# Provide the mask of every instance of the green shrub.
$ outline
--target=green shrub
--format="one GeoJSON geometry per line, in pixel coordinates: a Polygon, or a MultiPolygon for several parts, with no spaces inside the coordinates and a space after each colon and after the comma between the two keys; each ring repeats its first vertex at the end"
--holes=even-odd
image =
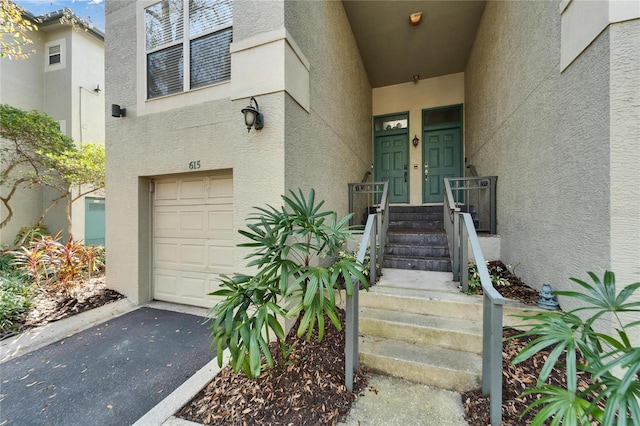
{"type": "MultiPolygon", "coordinates": [[[[480,277],[477,266],[474,262],[469,262],[468,269],[468,289],[467,294],[477,294],[481,288],[481,284],[480,277]]],[[[485,261],[493,285],[505,287],[512,285],[507,279],[500,275],[504,271],[501,266],[492,264],[488,261],[485,261]]]]}
{"type": "Polygon", "coordinates": [[[524,393],[542,395],[528,407],[525,413],[538,406],[540,410],[532,422],[533,426],[542,425],[551,418],[550,425],[591,425],[591,419],[603,425],[637,425],[640,418],[640,347],[634,345],[628,336],[638,337],[640,301],[629,301],[631,296],[640,286],[640,282],[628,285],[617,294],[614,273],[606,270],[602,282],[594,273],[588,273],[595,285],[573,278],[586,292],[557,291],[553,294],[574,298],[582,302],[583,307],[567,312],[543,312],[531,317],[520,317],[534,323],[530,330],[518,336],[535,336],[514,360],[514,364],[526,360],[545,347],[554,346],[540,373],[536,387],[524,393]],[[566,387],[559,387],[545,383],[555,365],[559,364],[562,354],[566,354],[566,360],[562,362],[566,369],[566,387]],[[616,332],[614,336],[595,331],[594,324],[605,315],[610,315],[616,332]],[[583,371],[589,374],[593,384],[585,390],[577,387],[577,371],[583,371]],[[633,313],[636,320],[625,322],[621,313],[633,313]],[[588,313],[586,321],[576,314],[582,311],[588,313]]]}
{"type": "Polygon", "coordinates": [[[352,274],[366,286],[367,280],[361,271],[362,265],[348,257],[339,258],[331,268],[314,264],[320,258],[335,258],[352,231],[347,226],[350,214],[338,222],[336,212],[320,211],[323,202],[315,203],[315,193],[312,189],[307,197],[299,190],[297,194],[291,191],[291,197],[281,196],[285,204],[281,207],[254,208],[257,212],[247,219],[247,230],[238,231],[251,241],[238,246],[252,248],[253,252],[246,257],[251,260],[247,266],[257,268],[255,275],[235,274],[231,277],[222,276],[222,289],[210,294],[225,298],[211,309],[212,348],[216,348],[220,366],[224,347],[228,345],[231,355],[231,365],[236,373],[241,369],[250,377],[259,376],[263,367],[260,358],[263,353],[269,368],[275,364],[268,345],[271,336],[275,336],[284,354],[292,349],[286,346],[284,332],[278,321],[278,316],[291,317],[302,316],[297,332],[298,336],[305,335],[308,340],[317,326],[319,340],[323,339],[325,326],[325,313],[337,329],[341,329],[335,298],[335,293],[339,280],[343,280],[348,295],[353,294],[352,274]]]}
{"type": "Polygon", "coordinates": [[[30,288],[24,280],[23,276],[14,273],[1,276],[0,279],[0,332],[4,333],[13,329],[16,324],[16,320],[21,314],[29,309],[30,305],[30,288]]]}

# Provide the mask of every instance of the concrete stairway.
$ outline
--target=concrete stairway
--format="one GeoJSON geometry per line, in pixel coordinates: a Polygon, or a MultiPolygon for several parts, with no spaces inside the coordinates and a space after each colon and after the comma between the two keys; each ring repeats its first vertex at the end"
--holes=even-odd
{"type": "MultiPolygon", "coordinates": [[[[370,291],[360,293],[360,360],[368,369],[437,387],[460,391],[478,388],[481,384],[482,357],[482,297],[461,294],[450,273],[383,269],[383,277],[370,291]]],[[[525,312],[528,308],[513,302],[505,307],[505,324],[519,322],[508,317],[509,314],[525,312]]]]}
{"type": "Polygon", "coordinates": [[[383,267],[399,269],[438,271],[451,271],[451,267],[446,234],[444,230],[442,206],[389,206],[389,225],[383,267]]]}

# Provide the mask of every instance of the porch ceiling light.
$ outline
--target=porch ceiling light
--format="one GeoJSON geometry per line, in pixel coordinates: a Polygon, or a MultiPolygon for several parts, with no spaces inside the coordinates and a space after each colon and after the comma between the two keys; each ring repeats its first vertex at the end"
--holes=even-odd
{"type": "Polygon", "coordinates": [[[410,15],[410,22],[412,26],[416,26],[421,22],[422,16],[422,12],[415,12],[410,15]]]}
{"type": "Polygon", "coordinates": [[[417,134],[416,134],[413,139],[412,142],[413,146],[417,148],[418,144],[419,144],[419,140],[417,136],[417,134]]]}
{"type": "Polygon", "coordinates": [[[254,97],[250,97],[250,104],[241,110],[244,116],[245,124],[249,133],[253,126],[257,131],[263,128],[264,120],[262,112],[260,113],[258,104],[254,97]]]}

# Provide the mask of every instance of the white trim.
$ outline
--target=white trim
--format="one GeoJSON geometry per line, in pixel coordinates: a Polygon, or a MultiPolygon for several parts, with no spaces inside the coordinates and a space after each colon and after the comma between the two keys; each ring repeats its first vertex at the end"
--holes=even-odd
{"type": "Polygon", "coordinates": [[[66,39],[62,38],[62,39],[53,40],[46,43],[44,47],[44,71],[46,72],[60,70],[66,68],[66,39]],[[55,64],[49,64],[49,60],[51,55],[49,53],[49,47],[60,46],[60,62],[55,64]]]}
{"type": "Polygon", "coordinates": [[[562,0],[560,4],[561,24],[561,71],[565,70],[584,51],[588,48],[609,25],[620,22],[640,18],[640,0],[562,0]]]}

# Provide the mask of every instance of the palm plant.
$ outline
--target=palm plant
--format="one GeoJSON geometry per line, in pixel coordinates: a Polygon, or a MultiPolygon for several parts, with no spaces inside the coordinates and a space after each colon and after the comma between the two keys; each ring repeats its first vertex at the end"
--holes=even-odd
{"type": "Polygon", "coordinates": [[[542,425],[550,419],[550,425],[591,425],[591,419],[601,424],[622,426],[635,424],[640,418],[640,349],[637,345],[639,320],[625,322],[625,314],[637,314],[640,310],[640,301],[633,301],[632,295],[640,286],[640,282],[630,284],[617,293],[614,273],[606,270],[602,282],[594,273],[588,273],[595,285],[573,278],[571,278],[587,292],[558,291],[553,294],[579,299],[585,306],[566,312],[543,312],[531,317],[520,317],[535,323],[530,330],[515,337],[534,336],[534,340],[527,344],[513,362],[517,364],[531,357],[540,350],[550,346],[554,347],[540,372],[536,387],[523,394],[540,394],[540,398],[529,405],[525,413],[537,407],[541,409],[532,421],[532,426],[542,425]],[[562,353],[566,355],[566,387],[555,386],[545,383],[555,365],[559,364],[562,353]],[[609,314],[617,336],[613,336],[597,331],[596,321],[609,314]],[[579,389],[577,385],[577,371],[583,371],[590,375],[592,383],[587,389],[579,389]],[[583,311],[589,314],[585,320],[576,314],[583,311]],[[629,336],[635,336],[635,341],[629,336]]]}
{"type": "Polygon", "coordinates": [[[250,377],[259,376],[263,367],[260,358],[263,353],[269,368],[275,364],[267,342],[274,336],[279,341],[282,354],[287,352],[284,331],[278,321],[278,317],[293,317],[303,314],[296,334],[310,339],[317,325],[318,341],[323,339],[325,327],[325,315],[339,331],[341,326],[337,313],[335,291],[342,281],[348,296],[352,295],[354,287],[353,276],[366,286],[368,282],[362,272],[362,266],[355,259],[343,257],[327,267],[319,263],[324,258],[335,258],[352,232],[347,225],[351,214],[338,221],[336,212],[320,211],[324,201],[315,201],[315,192],[312,188],[306,198],[301,190],[282,197],[284,205],[279,208],[270,207],[255,207],[256,212],[247,219],[247,230],[238,231],[250,241],[238,245],[255,249],[246,257],[250,260],[247,266],[257,268],[255,275],[235,274],[231,277],[222,276],[221,289],[210,294],[225,298],[211,309],[212,347],[216,348],[220,366],[224,347],[228,345],[231,355],[231,365],[236,373],[241,369],[250,377]]]}

